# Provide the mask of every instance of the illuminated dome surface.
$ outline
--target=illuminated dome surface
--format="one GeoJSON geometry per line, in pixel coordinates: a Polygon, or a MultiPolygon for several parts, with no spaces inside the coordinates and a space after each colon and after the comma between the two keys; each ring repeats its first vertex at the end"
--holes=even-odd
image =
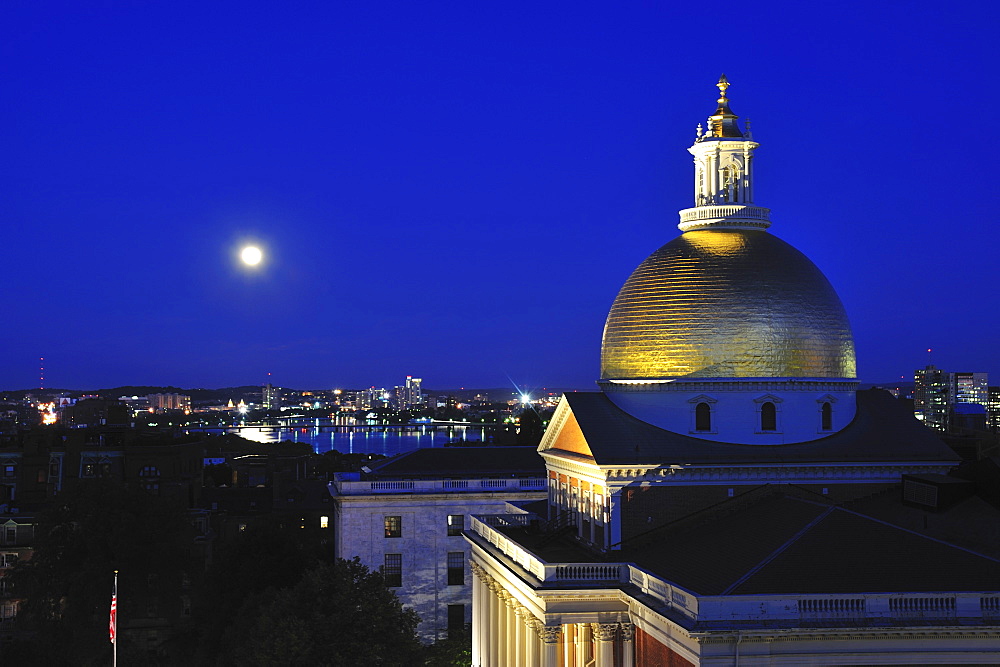
{"type": "Polygon", "coordinates": [[[799,251],[766,231],[743,229],[710,229],[685,232],[652,254],[633,273],[619,293],[611,309],[605,326],[602,349],[601,378],[628,380],[676,378],[854,378],[856,374],[854,344],[846,312],[830,283],[814,264],[799,251]]]}

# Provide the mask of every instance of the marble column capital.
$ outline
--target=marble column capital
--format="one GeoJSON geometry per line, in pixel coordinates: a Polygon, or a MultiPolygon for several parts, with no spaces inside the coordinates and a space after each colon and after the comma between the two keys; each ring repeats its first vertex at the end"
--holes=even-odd
{"type": "Polygon", "coordinates": [[[539,638],[546,644],[558,644],[562,631],[562,625],[544,625],[539,622],[538,632],[539,638]]]}
{"type": "Polygon", "coordinates": [[[610,642],[614,641],[619,625],[618,623],[594,623],[590,625],[594,635],[599,642],[610,642]]]}
{"type": "Polygon", "coordinates": [[[622,622],[620,624],[622,635],[622,639],[625,641],[631,641],[634,637],[635,627],[632,623],[628,622],[622,622]]]}

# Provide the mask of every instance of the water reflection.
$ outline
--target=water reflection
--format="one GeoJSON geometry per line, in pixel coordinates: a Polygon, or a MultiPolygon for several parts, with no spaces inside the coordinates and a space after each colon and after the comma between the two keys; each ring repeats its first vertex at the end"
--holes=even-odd
{"type": "Polygon", "coordinates": [[[442,447],[445,443],[460,440],[464,442],[478,441],[484,443],[489,439],[488,428],[481,426],[450,426],[445,429],[429,429],[423,425],[420,429],[409,430],[375,427],[365,429],[345,428],[321,428],[317,426],[310,427],[247,426],[236,429],[207,429],[200,431],[217,434],[235,433],[251,441],[262,443],[274,443],[285,441],[310,444],[318,455],[334,449],[344,453],[375,453],[390,456],[417,448],[442,447]]]}

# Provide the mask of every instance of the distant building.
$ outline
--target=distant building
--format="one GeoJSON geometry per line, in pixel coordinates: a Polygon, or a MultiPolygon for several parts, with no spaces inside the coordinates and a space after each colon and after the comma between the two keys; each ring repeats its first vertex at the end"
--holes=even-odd
{"type": "MultiPolygon", "coordinates": [[[[948,372],[929,364],[926,368],[915,371],[914,378],[914,409],[916,417],[926,425],[938,431],[948,431],[952,425],[952,416],[955,406],[973,404],[980,405],[985,408],[989,402],[988,374],[979,372],[948,372]]],[[[963,408],[962,414],[969,414],[967,409],[963,408]]]]}
{"type": "Polygon", "coordinates": [[[990,386],[988,389],[987,409],[988,419],[988,426],[993,429],[1000,429],[1000,386],[990,386]]]}
{"type": "Polygon", "coordinates": [[[334,501],[336,556],[346,558],[358,557],[370,569],[380,569],[403,603],[421,615],[419,634],[425,642],[447,637],[449,633],[463,631],[472,620],[472,576],[468,568],[469,546],[461,532],[470,526],[470,515],[500,513],[508,502],[540,501],[547,496],[543,462],[532,447],[493,447],[489,448],[440,448],[415,450],[374,465],[365,473],[338,473],[329,488],[334,501]]]}
{"type": "Polygon", "coordinates": [[[954,404],[977,404],[985,407],[989,400],[988,373],[980,372],[956,372],[951,375],[954,386],[954,404]]]}
{"type": "Polygon", "coordinates": [[[952,401],[950,379],[948,373],[929,364],[925,369],[914,371],[914,410],[916,417],[929,427],[941,431],[946,430],[947,425],[948,411],[952,401]]]}
{"type": "Polygon", "coordinates": [[[161,393],[146,396],[150,407],[154,412],[160,412],[172,410],[190,411],[191,405],[191,396],[174,393],[161,393]]]}
{"type": "Polygon", "coordinates": [[[281,389],[269,383],[262,387],[262,404],[265,409],[279,409],[282,403],[281,398],[281,389]]]}
{"type": "Polygon", "coordinates": [[[29,559],[32,553],[32,547],[34,540],[34,521],[33,517],[1,510],[0,515],[0,642],[8,640],[13,636],[17,611],[22,599],[16,597],[8,585],[5,577],[18,561],[29,559]]]}
{"type": "Polygon", "coordinates": [[[424,404],[423,397],[421,390],[422,379],[410,376],[406,376],[406,381],[404,389],[404,407],[410,408],[424,404]]]}

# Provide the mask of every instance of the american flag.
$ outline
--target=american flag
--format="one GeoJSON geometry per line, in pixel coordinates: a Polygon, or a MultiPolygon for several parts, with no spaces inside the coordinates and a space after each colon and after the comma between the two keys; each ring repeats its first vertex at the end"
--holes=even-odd
{"type": "Polygon", "coordinates": [[[111,643],[115,645],[116,637],[116,623],[117,601],[117,573],[116,571],[111,601],[109,625],[109,634],[111,643]]]}

